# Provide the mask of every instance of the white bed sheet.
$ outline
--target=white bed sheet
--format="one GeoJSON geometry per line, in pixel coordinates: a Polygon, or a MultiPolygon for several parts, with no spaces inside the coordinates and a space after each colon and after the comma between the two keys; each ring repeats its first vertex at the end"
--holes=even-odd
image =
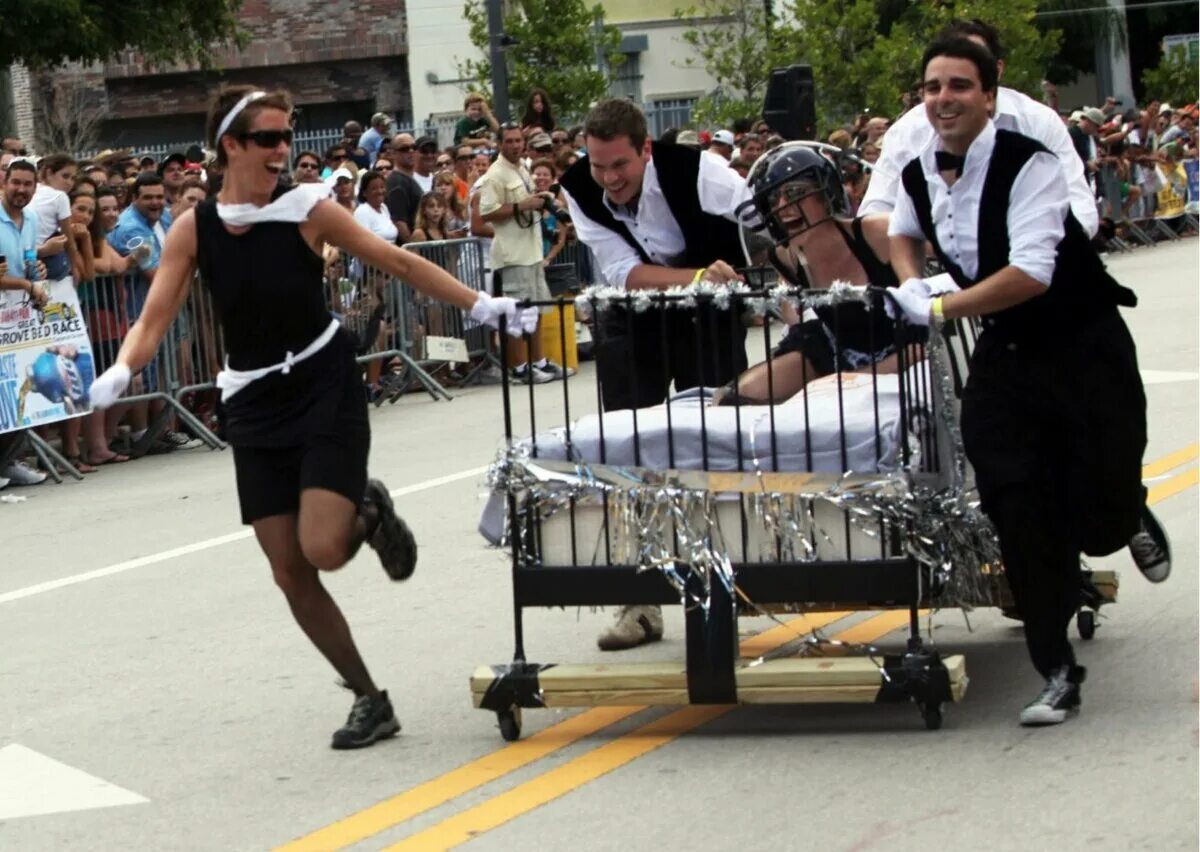
{"type": "MultiPolygon", "coordinates": [[[[569,434],[577,458],[590,463],[660,469],[731,471],[739,469],[739,451],[743,470],[753,470],[756,460],[761,470],[874,473],[897,469],[901,428],[899,375],[843,373],[840,377],[833,375],[810,382],[806,392],[774,407],[774,459],[770,406],[711,407],[696,393],[676,396],[668,406],[605,413],[585,416],[574,423],[569,434]],[[673,457],[668,435],[673,438],[673,457]]],[[[549,459],[566,459],[566,429],[559,428],[537,435],[537,456],[549,459]]]]}

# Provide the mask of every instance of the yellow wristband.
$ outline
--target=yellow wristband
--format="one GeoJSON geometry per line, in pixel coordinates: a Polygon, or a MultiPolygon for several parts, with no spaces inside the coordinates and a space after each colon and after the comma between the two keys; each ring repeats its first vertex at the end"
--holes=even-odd
{"type": "Polygon", "coordinates": [[[943,296],[938,296],[931,301],[931,315],[935,324],[940,326],[944,323],[945,317],[943,307],[943,296]]]}
{"type": "Polygon", "coordinates": [[[692,280],[691,284],[696,284],[700,282],[706,272],[706,268],[698,269],[695,275],[692,280]]]}

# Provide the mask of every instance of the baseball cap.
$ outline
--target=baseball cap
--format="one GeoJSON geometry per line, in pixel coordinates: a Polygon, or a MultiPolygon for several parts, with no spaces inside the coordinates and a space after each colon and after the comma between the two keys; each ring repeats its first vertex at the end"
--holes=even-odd
{"type": "Polygon", "coordinates": [[[348,168],[340,167],[331,174],[327,180],[327,184],[330,186],[336,185],[337,182],[343,179],[354,181],[354,176],[348,168]]]}
{"type": "Polygon", "coordinates": [[[157,173],[161,176],[167,165],[173,162],[178,163],[181,167],[186,168],[187,164],[187,157],[181,152],[176,151],[168,154],[157,166],[157,173]]]}
{"type": "Polygon", "coordinates": [[[698,133],[694,130],[681,130],[676,137],[676,144],[682,145],[695,148],[699,148],[701,143],[698,133]]]}
{"type": "Polygon", "coordinates": [[[423,148],[432,147],[436,149],[438,146],[438,142],[436,138],[432,136],[427,135],[419,137],[414,144],[415,149],[419,151],[423,148]]]}
{"type": "Polygon", "coordinates": [[[1082,117],[1097,125],[1103,125],[1107,119],[1104,114],[1100,109],[1093,107],[1082,109],[1082,117]]]}
{"type": "Polygon", "coordinates": [[[731,131],[722,129],[714,133],[711,140],[712,144],[723,144],[731,147],[735,145],[735,137],[731,131]]]}
{"type": "Polygon", "coordinates": [[[378,112],[373,114],[370,120],[371,127],[383,122],[386,126],[391,124],[391,118],[386,113],[378,112]]]}
{"type": "Polygon", "coordinates": [[[1171,113],[1173,112],[1173,107],[1168,103],[1164,103],[1160,105],[1158,113],[1160,115],[1171,113]]]}
{"type": "Polygon", "coordinates": [[[539,132],[530,137],[528,144],[531,149],[537,149],[545,147],[553,147],[553,142],[550,136],[544,132],[539,132]]]}

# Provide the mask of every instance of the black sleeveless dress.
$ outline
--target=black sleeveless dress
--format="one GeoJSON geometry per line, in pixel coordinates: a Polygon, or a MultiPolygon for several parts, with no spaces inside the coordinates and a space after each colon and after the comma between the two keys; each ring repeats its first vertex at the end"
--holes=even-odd
{"type": "MultiPolygon", "coordinates": [[[[895,351],[896,334],[895,325],[881,307],[868,309],[865,305],[856,303],[816,307],[817,320],[791,326],[773,354],[777,357],[788,352],[801,352],[822,376],[834,373],[837,369],[856,370],[887,357],[895,351]]],[[[899,283],[891,266],[877,257],[864,236],[861,219],[853,219],[850,235],[838,224],[837,229],[849,249],[862,266],[871,285],[879,287],[897,287],[899,283]]]]}
{"type": "MultiPolygon", "coordinates": [[[[244,523],[275,514],[297,512],[300,492],[306,488],[327,488],[358,503],[364,494],[370,438],[366,393],[355,357],[355,340],[341,328],[331,341],[314,355],[293,365],[289,373],[274,372],[245,386],[221,407],[226,436],[233,448],[244,523]]],[[[229,233],[217,214],[215,197],[196,206],[197,260],[202,285],[211,295],[231,369],[252,370],[283,362],[287,352],[299,353],[326,330],[333,318],[326,302],[322,261],[304,239],[296,223],[259,223],[242,234],[229,233]]]]}

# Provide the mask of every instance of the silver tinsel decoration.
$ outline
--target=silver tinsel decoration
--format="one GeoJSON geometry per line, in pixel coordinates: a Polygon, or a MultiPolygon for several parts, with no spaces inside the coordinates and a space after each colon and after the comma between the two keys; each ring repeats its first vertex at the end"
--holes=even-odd
{"type": "MultiPolygon", "coordinates": [[[[747,522],[759,532],[757,554],[743,554],[747,560],[794,562],[817,561],[823,546],[846,534],[841,517],[865,536],[899,541],[906,552],[930,571],[927,605],[970,608],[995,604],[1001,591],[999,541],[969,487],[949,360],[953,356],[941,332],[929,330],[928,363],[934,410],[929,413],[951,445],[942,453],[940,477],[914,471],[911,465],[895,473],[857,474],[809,479],[809,487],[778,489],[779,479],[755,467],[756,488],[738,492],[747,522]],[[835,507],[839,525],[834,533],[822,527],[818,515],[829,517],[828,507],[835,507]]],[[[567,447],[567,462],[533,459],[525,442],[504,449],[488,473],[490,489],[516,497],[518,557],[535,563],[538,555],[525,547],[541,523],[562,512],[588,506],[603,506],[607,520],[597,542],[585,542],[580,562],[602,562],[607,557],[614,563],[661,571],[679,591],[684,605],[707,607],[712,582],[720,582],[749,608],[762,610],[741,592],[730,556],[732,547],[717,519],[717,503],[732,493],[714,486],[713,474],[697,471],[659,471],[591,464],[567,447]],[[684,596],[688,572],[698,575],[703,594],[690,600],[684,596]]],[[[605,287],[588,288],[580,299],[596,310],[618,302],[639,312],[663,304],[681,308],[694,307],[697,298],[709,299],[720,308],[734,301],[751,303],[760,311],[788,300],[795,306],[813,307],[851,301],[870,303],[866,289],[842,284],[820,291],[799,291],[784,286],[753,294],[743,285],[699,284],[667,291],[665,300],[655,291],[628,291],[605,287]]],[[[749,434],[753,445],[759,424],[749,434]]]]}

